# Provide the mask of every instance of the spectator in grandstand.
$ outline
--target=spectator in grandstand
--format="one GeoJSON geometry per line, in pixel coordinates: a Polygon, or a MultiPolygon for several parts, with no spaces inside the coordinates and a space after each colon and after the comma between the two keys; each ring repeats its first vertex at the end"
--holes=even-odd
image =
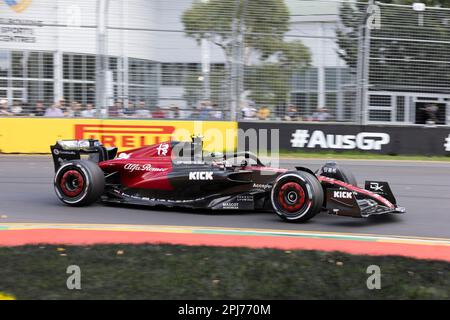
{"type": "Polygon", "coordinates": [[[58,103],[58,105],[62,112],[65,113],[67,108],[67,107],[65,99],[60,99],[58,103]]]}
{"type": "Polygon", "coordinates": [[[169,108],[171,112],[172,113],[171,118],[175,119],[179,119],[180,117],[180,109],[178,105],[174,104],[172,104],[169,108]]]}
{"type": "Polygon", "coordinates": [[[270,110],[267,106],[262,106],[258,111],[257,116],[259,120],[268,120],[270,116],[271,111],[270,110]]]}
{"type": "Polygon", "coordinates": [[[34,113],[33,113],[36,107],[30,103],[25,103],[21,106],[23,106],[23,112],[22,112],[24,116],[34,116],[34,113]]]}
{"type": "Polygon", "coordinates": [[[301,119],[298,115],[297,109],[293,104],[289,104],[287,107],[285,115],[284,120],[289,121],[294,121],[301,120],[301,119]]]}
{"type": "Polygon", "coordinates": [[[166,117],[165,113],[160,106],[156,106],[155,110],[152,113],[152,118],[155,119],[164,119],[166,117]]]}
{"type": "Polygon", "coordinates": [[[108,108],[108,116],[111,118],[117,118],[122,117],[124,116],[123,112],[122,103],[121,101],[118,101],[108,108]]]}
{"type": "Polygon", "coordinates": [[[96,114],[96,110],[94,108],[92,104],[86,104],[86,105],[85,109],[81,111],[81,117],[86,118],[91,118],[95,117],[96,114]]]}
{"type": "Polygon", "coordinates": [[[150,112],[146,106],[145,101],[140,101],[138,105],[137,109],[134,114],[136,118],[151,118],[151,116],[150,112]]]}
{"type": "Polygon", "coordinates": [[[64,117],[74,117],[74,113],[71,106],[71,102],[70,104],[68,104],[63,107],[61,107],[62,112],[63,110],[64,117]]]}
{"type": "Polygon", "coordinates": [[[119,100],[117,104],[118,109],[119,113],[119,117],[125,117],[125,106],[123,101],[121,100],[119,100]]]}
{"type": "Polygon", "coordinates": [[[136,108],[135,109],[135,104],[131,101],[129,101],[127,106],[124,108],[123,112],[125,117],[127,117],[131,118],[135,116],[136,108]]]}
{"type": "Polygon", "coordinates": [[[429,104],[425,106],[424,110],[427,116],[426,124],[429,125],[435,125],[438,121],[437,112],[438,114],[438,106],[435,104],[429,104]]]}
{"type": "Polygon", "coordinates": [[[103,118],[107,118],[108,116],[108,112],[106,107],[101,107],[100,110],[100,117],[103,118]]]}
{"type": "Polygon", "coordinates": [[[68,105],[63,109],[60,110],[63,112],[64,117],[70,117],[68,118],[74,117],[74,113],[73,110],[72,110],[70,105],[68,105]]]}
{"type": "Polygon", "coordinates": [[[286,106],[282,104],[278,104],[273,107],[275,108],[272,108],[272,112],[271,113],[273,119],[278,120],[278,121],[283,119],[285,113],[286,107],[286,106]]]}
{"type": "Polygon", "coordinates": [[[81,116],[81,111],[83,110],[83,106],[80,102],[76,102],[74,103],[72,108],[74,112],[74,116],[77,117],[81,116]]]}
{"type": "Polygon", "coordinates": [[[7,100],[3,99],[4,100],[0,100],[0,116],[11,116],[13,115],[12,111],[11,113],[8,107],[8,104],[7,100]]]}
{"type": "Polygon", "coordinates": [[[200,111],[198,107],[193,107],[195,108],[191,109],[190,113],[186,112],[185,113],[186,117],[194,120],[198,120],[200,116],[200,111]]]}
{"type": "Polygon", "coordinates": [[[318,108],[317,111],[312,114],[311,119],[313,121],[327,121],[331,120],[331,115],[326,108],[322,107],[320,108],[318,108]]]}
{"type": "Polygon", "coordinates": [[[77,101],[73,101],[69,104],[71,105],[66,106],[64,110],[63,111],[65,117],[75,117],[79,116],[79,108],[80,110],[79,104],[77,101]]]}
{"type": "Polygon", "coordinates": [[[210,102],[208,101],[202,101],[199,106],[198,109],[199,113],[198,114],[198,119],[203,120],[208,120],[210,119],[212,107],[210,102]]]}
{"type": "Polygon", "coordinates": [[[23,113],[24,109],[19,101],[14,101],[13,106],[11,108],[11,112],[12,112],[14,116],[19,116],[23,115],[23,113]]]}
{"type": "Polygon", "coordinates": [[[64,114],[60,107],[60,103],[54,103],[52,106],[47,108],[45,113],[44,116],[47,117],[64,117],[64,114]]]}
{"type": "Polygon", "coordinates": [[[219,107],[217,103],[213,103],[215,104],[212,104],[212,119],[215,120],[223,120],[223,113],[221,109],[219,107]]]}
{"type": "Polygon", "coordinates": [[[257,111],[255,107],[251,104],[245,104],[241,110],[243,120],[255,120],[257,111]]]}
{"type": "Polygon", "coordinates": [[[38,117],[44,116],[45,112],[45,107],[43,101],[38,101],[36,104],[34,109],[32,110],[31,111],[31,115],[34,116],[40,116],[38,117]]]}

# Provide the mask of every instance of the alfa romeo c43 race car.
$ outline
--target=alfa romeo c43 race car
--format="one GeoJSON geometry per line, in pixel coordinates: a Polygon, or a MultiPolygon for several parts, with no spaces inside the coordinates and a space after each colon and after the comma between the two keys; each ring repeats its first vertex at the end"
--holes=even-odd
{"type": "Polygon", "coordinates": [[[100,200],[106,203],[129,204],[199,209],[224,210],[261,210],[274,212],[284,220],[303,222],[309,220],[321,211],[340,216],[361,217],[391,213],[404,213],[405,209],[397,206],[396,200],[387,182],[366,180],[364,189],[359,187],[352,173],[332,162],[328,162],[315,173],[308,168],[298,167],[294,170],[266,167],[257,156],[250,152],[238,152],[227,154],[207,153],[203,151],[202,138],[196,137],[190,142],[181,142],[169,141],[118,153],[117,148],[107,148],[96,140],[61,140],[51,147],[55,169],[54,185],[57,196],[63,203],[72,206],[85,206],[100,200]]]}

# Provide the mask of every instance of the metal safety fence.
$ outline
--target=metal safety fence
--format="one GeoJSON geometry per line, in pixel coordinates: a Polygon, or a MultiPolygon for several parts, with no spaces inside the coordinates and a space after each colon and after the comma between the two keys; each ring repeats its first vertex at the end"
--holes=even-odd
{"type": "MultiPolygon", "coordinates": [[[[59,0],[39,0],[18,8],[0,1],[0,116],[88,117],[223,120],[257,120],[416,124],[450,124],[449,34],[450,11],[446,9],[368,1],[294,0],[194,0],[162,1],[82,0],[74,2],[59,0]]],[[[409,1],[388,1],[402,4],[409,1]]]]}

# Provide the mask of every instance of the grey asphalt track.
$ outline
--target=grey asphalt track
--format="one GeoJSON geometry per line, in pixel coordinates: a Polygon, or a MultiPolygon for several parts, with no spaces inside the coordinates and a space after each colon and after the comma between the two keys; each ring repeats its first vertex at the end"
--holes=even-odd
{"type": "MultiPolygon", "coordinates": [[[[400,206],[406,207],[407,213],[403,215],[392,215],[360,219],[333,216],[321,214],[305,224],[295,224],[283,222],[275,214],[258,212],[234,213],[206,213],[184,212],[180,210],[158,210],[143,208],[105,206],[100,204],[82,208],[74,208],[68,207],[59,202],[54,193],[52,182],[53,174],[53,165],[49,156],[24,156],[0,155],[0,217],[0,224],[13,222],[26,223],[30,222],[41,223],[79,223],[197,226],[299,230],[408,236],[450,238],[450,163],[428,162],[368,161],[339,160],[340,164],[352,170],[361,186],[365,179],[384,180],[389,181],[400,206]]],[[[295,165],[307,166],[315,170],[325,161],[321,160],[283,160],[281,166],[291,168],[295,165]]]]}

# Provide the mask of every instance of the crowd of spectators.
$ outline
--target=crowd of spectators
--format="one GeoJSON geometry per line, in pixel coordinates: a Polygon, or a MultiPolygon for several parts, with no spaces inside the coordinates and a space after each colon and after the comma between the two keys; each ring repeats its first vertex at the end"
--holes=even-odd
{"type": "Polygon", "coordinates": [[[64,99],[51,104],[47,104],[42,101],[39,101],[33,105],[28,105],[15,101],[12,106],[8,105],[8,101],[4,99],[0,101],[0,116],[36,116],[34,117],[73,118],[79,117],[86,118],[93,118],[98,116],[104,118],[124,118],[157,119],[185,119],[208,120],[224,120],[224,114],[222,109],[215,103],[208,101],[200,101],[196,107],[192,108],[185,108],[181,109],[178,105],[172,104],[164,107],[158,106],[151,106],[145,101],[139,101],[135,103],[130,101],[125,106],[122,101],[118,101],[107,108],[97,110],[94,105],[90,103],[84,104],[74,101],[68,103],[64,99]]]}
{"type": "Polygon", "coordinates": [[[251,103],[245,103],[241,108],[241,118],[244,120],[250,120],[248,121],[256,120],[297,121],[332,121],[333,117],[325,107],[319,107],[314,111],[309,113],[301,110],[294,105],[290,104],[284,108],[278,108],[273,111],[267,106],[256,107],[255,104],[250,102],[251,103]]]}
{"type": "MultiPolygon", "coordinates": [[[[127,118],[150,119],[182,119],[205,120],[227,120],[229,117],[218,104],[210,101],[199,101],[195,107],[191,108],[180,108],[177,104],[172,104],[163,107],[159,106],[150,106],[145,100],[134,102],[130,101],[125,104],[121,101],[117,101],[107,108],[97,110],[93,103],[82,104],[76,101],[67,102],[63,99],[55,103],[49,104],[39,101],[33,105],[29,105],[23,104],[17,101],[9,105],[7,100],[0,100],[0,101],[0,116],[27,116],[61,118],[92,118],[96,117],[105,118],[127,118]]],[[[241,105],[239,118],[243,120],[255,120],[310,121],[331,121],[333,118],[326,108],[318,108],[309,114],[304,112],[291,103],[284,108],[270,108],[265,105],[258,107],[252,102],[246,102],[241,105]]]]}

